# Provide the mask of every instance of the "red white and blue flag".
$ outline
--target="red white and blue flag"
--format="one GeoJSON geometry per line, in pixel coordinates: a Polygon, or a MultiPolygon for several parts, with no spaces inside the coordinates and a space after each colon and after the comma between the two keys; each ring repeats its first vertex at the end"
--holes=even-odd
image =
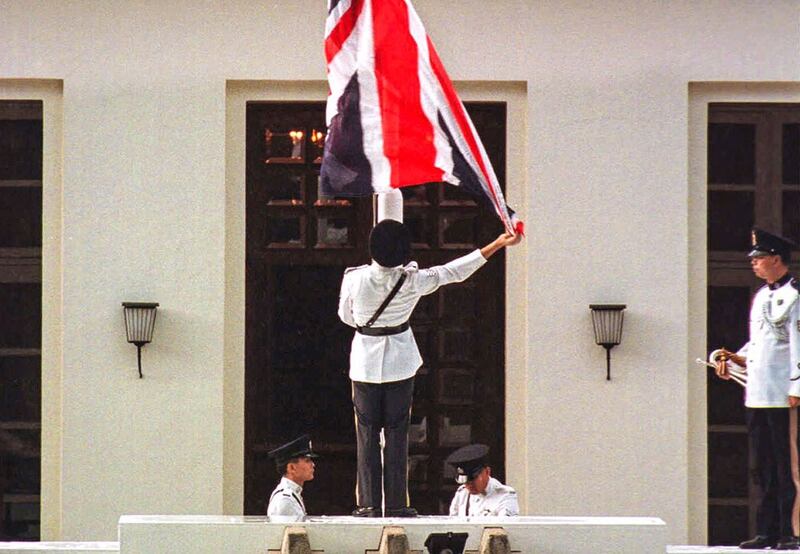
{"type": "Polygon", "coordinates": [[[330,89],[326,114],[328,128],[320,176],[322,194],[329,196],[357,196],[390,191],[396,188],[434,182],[448,182],[488,201],[510,233],[522,232],[522,224],[507,206],[494,171],[480,139],[441,62],[410,0],[329,0],[325,36],[325,51],[330,89]]]}

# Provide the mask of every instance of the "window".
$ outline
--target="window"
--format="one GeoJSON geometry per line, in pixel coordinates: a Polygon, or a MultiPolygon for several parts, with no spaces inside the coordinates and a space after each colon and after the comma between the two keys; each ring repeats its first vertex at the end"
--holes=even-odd
{"type": "Polygon", "coordinates": [[[42,103],[30,101],[0,101],[0,313],[4,315],[0,320],[0,494],[2,498],[2,512],[0,516],[0,540],[39,540],[40,447],[41,437],[41,296],[42,194],[42,103]]]}
{"type": "MultiPolygon", "coordinates": [[[[747,322],[752,294],[763,284],[752,273],[746,254],[749,250],[751,227],[758,226],[782,234],[800,244],[800,106],[775,104],[711,104],[709,111],[708,142],[708,330],[708,351],[722,346],[735,351],[748,340],[747,322]]],[[[709,371],[708,384],[709,544],[734,545],[755,533],[756,487],[751,478],[742,390],[735,384],[717,379],[709,371]]],[[[800,257],[796,251],[793,256],[795,261],[800,257]]]]}

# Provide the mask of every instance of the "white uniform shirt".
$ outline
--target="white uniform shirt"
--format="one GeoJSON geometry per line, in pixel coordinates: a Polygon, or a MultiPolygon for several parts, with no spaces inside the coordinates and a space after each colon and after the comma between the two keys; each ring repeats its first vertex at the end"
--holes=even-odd
{"type": "Polygon", "coordinates": [[[791,380],[795,377],[800,377],[800,325],[798,292],[789,281],[774,290],[765,285],[754,296],[750,312],[749,329],[749,341],[737,353],[747,358],[747,380],[745,405],[750,408],[788,407],[788,395],[800,396],[800,379],[791,380]]]}
{"type": "Polygon", "coordinates": [[[470,494],[465,485],[461,485],[457,491],[451,503],[449,512],[449,516],[519,516],[519,507],[516,492],[512,487],[504,485],[497,479],[490,477],[486,490],[483,494],[470,494]]]}
{"type": "MultiPolygon", "coordinates": [[[[372,327],[397,326],[408,321],[413,310],[422,296],[434,293],[440,286],[465,280],[487,262],[478,249],[469,254],[441,266],[419,269],[416,262],[391,268],[382,267],[374,261],[370,264],[346,270],[342,282],[338,314],[343,322],[353,327],[366,325],[389,294],[405,270],[407,277],[399,291],[375,322],[372,327]]],[[[411,378],[422,364],[422,359],[411,329],[401,333],[387,336],[367,336],[356,332],[351,345],[349,378],[354,381],[372,383],[385,383],[411,378]]]]}
{"type": "Polygon", "coordinates": [[[283,476],[278,485],[274,490],[271,495],[267,511],[267,515],[273,520],[291,522],[304,520],[306,512],[302,497],[302,487],[293,481],[283,476]]]}
{"type": "Polygon", "coordinates": [[[790,350],[790,363],[791,365],[789,395],[800,397],[800,289],[800,281],[794,279],[790,286],[794,288],[797,293],[795,304],[793,309],[788,316],[788,327],[790,350]]]}

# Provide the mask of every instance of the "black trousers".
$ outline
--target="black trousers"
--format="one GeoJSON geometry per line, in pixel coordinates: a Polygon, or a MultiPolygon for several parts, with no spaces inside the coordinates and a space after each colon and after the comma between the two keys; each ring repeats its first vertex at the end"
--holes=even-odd
{"type": "Polygon", "coordinates": [[[408,507],[408,433],[414,381],[412,377],[401,381],[377,384],[352,381],[352,394],[356,423],[357,447],[357,481],[356,494],[358,506],[380,508],[384,505],[388,509],[408,507]],[[381,453],[380,437],[381,429],[384,433],[385,445],[381,453]]]}
{"type": "Polygon", "coordinates": [[[756,516],[756,526],[757,534],[775,538],[786,537],[796,535],[798,522],[793,521],[798,517],[793,513],[797,493],[792,466],[792,443],[798,444],[796,417],[797,409],[781,408],[747,408],[748,432],[755,462],[756,475],[761,491],[761,497],[756,516]]]}

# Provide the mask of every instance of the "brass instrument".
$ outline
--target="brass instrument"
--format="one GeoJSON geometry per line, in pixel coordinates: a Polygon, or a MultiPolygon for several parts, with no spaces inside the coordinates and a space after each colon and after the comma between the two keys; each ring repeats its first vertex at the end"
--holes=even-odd
{"type": "Polygon", "coordinates": [[[718,362],[723,362],[726,364],[727,374],[731,380],[745,388],[747,382],[746,359],[738,354],[731,352],[724,348],[720,348],[711,352],[707,361],[700,358],[695,359],[697,364],[708,366],[716,371],[718,362]],[[735,365],[729,365],[728,362],[731,362],[735,365]]]}

